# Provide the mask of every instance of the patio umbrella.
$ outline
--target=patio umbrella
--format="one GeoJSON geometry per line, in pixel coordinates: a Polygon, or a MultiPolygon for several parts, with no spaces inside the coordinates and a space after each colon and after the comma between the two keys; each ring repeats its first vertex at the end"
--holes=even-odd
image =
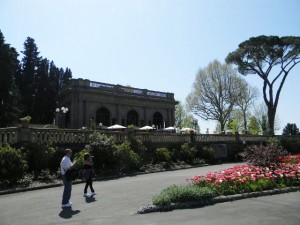
{"type": "Polygon", "coordinates": [[[188,133],[192,131],[195,132],[195,130],[191,128],[183,128],[179,131],[181,132],[185,132],[188,133]]]}
{"type": "Polygon", "coordinates": [[[139,129],[141,130],[153,130],[153,127],[149,126],[145,126],[141,128],[139,129]]]}
{"type": "Polygon", "coordinates": [[[177,130],[173,127],[169,127],[165,128],[165,130],[170,131],[177,130]]]}
{"type": "Polygon", "coordinates": [[[120,129],[126,129],[126,127],[116,124],[107,128],[110,129],[117,129],[115,130],[120,129]]]}

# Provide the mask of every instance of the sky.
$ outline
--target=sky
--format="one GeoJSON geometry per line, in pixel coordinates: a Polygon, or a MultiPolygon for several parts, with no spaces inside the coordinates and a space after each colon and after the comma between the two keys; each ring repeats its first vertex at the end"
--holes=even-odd
{"type": "MultiPolygon", "coordinates": [[[[295,0],[0,0],[0,28],[7,42],[17,49],[21,60],[24,41],[29,37],[35,39],[40,55],[54,61],[57,67],[71,68],[73,77],[114,84],[127,85],[138,88],[174,93],[176,99],[184,103],[187,96],[190,92],[197,72],[200,68],[204,68],[211,62],[216,59],[223,63],[227,55],[238,48],[239,43],[259,35],[294,36],[300,36],[300,0],[295,0]]],[[[300,128],[300,105],[299,100],[300,66],[299,64],[290,72],[282,91],[277,111],[281,129],[276,133],[281,133],[286,123],[296,123],[300,128]]],[[[262,91],[262,80],[255,75],[243,77],[252,85],[262,91]]],[[[199,119],[200,130],[204,133],[208,127],[211,133],[215,128],[215,122],[199,119]]],[[[263,103],[262,94],[256,102],[263,103]]]]}

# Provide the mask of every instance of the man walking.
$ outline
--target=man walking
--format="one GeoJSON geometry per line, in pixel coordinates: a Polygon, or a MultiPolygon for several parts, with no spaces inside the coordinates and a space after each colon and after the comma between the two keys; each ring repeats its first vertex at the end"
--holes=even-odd
{"type": "Polygon", "coordinates": [[[72,203],[70,202],[72,187],[72,181],[68,179],[67,180],[66,173],[67,171],[73,169],[76,163],[76,161],[75,160],[72,164],[71,158],[72,154],[72,150],[70,149],[66,149],[65,151],[65,155],[62,160],[60,164],[62,177],[64,188],[62,199],[62,208],[71,207],[72,203]]]}

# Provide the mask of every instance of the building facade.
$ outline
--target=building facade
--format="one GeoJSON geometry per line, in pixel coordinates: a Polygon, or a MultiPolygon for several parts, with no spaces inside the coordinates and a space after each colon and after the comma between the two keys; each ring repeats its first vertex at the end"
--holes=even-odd
{"type": "Polygon", "coordinates": [[[80,79],[72,79],[68,85],[64,88],[60,94],[59,103],[59,107],[66,107],[69,109],[65,115],[59,115],[60,126],[64,128],[69,128],[76,129],[90,126],[92,122],[97,125],[110,126],[115,124],[119,124],[125,126],[132,125],[140,127],[147,125],[154,126],[158,128],[173,126],[175,123],[175,106],[178,102],[174,98],[174,94],[130,87],[97,82],[80,79]]]}

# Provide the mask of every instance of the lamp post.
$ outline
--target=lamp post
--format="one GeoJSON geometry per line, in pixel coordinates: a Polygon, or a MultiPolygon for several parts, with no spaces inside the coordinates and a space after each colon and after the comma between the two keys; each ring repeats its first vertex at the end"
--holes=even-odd
{"type": "Polygon", "coordinates": [[[57,126],[59,127],[63,128],[62,124],[63,126],[62,115],[63,115],[64,120],[65,118],[66,113],[70,110],[66,107],[62,107],[60,108],[56,108],[55,113],[56,111],[57,118],[57,126]],[[58,120],[60,120],[60,126],[59,126],[59,122],[58,120]]]}

